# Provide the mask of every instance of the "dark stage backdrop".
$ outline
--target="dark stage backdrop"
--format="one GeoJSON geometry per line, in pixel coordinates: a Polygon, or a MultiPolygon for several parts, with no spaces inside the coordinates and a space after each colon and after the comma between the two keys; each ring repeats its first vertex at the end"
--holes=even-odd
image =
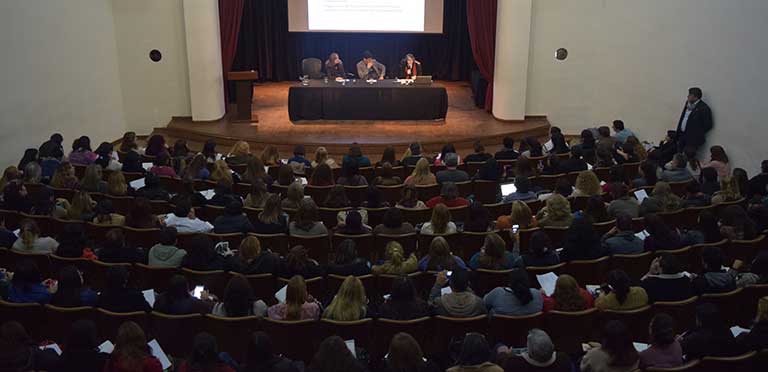
{"type": "Polygon", "coordinates": [[[413,53],[422,64],[424,73],[433,75],[437,80],[470,80],[471,72],[475,67],[467,24],[467,0],[444,0],[444,34],[360,33],[288,33],[288,9],[286,0],[246,0],[238,40],[238,45],[232,71],[254,69],[259,71],[260,79],[270,81],[298,80],[301,70],[301,59],[314,57],[325,61],[330,52],[338,52],[348,72],[356,72],[355,65],[360,60],[363,51],[370,50],[378,60],[387,66],[388,74],[399,67],[399,62],[406,53],[413,53]]]}

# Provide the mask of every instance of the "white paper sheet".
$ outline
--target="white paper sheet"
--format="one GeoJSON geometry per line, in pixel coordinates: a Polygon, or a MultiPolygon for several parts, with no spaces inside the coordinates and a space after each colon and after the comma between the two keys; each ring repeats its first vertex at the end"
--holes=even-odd
{"type": "Polygon", "coordinates": [[[452,291],[450,287],[443,287],[441,290],[441,295],[444,295],[452,293],[452,291]]]}
{"type": "Polygon", "coordinates": [[[637,233],[634,235],[640,239],[640,240],[644,240],[649,236],[650,236],[648,232],[644,230],[642,231],[637,233]]]}
{"type": "Polygon", "coordinates": [[[143,290],[142,292],[145,299],[150,306],[153,307],[155,302],[155,293],[153,289],[143,290]]]}
{"type": "Polygon", "coordinates": [[[137,190],[145,186],[145,179],[143,178],[139,178],[141,179],[137,179],[129,183],[131,187],[137,190]]]}
{"type": "Polygon", "coordinates": [[[114,344],[110,341],[108,340],[104,342],[98,347],[99,351],[104,353],[111,354],[114,349],[114,344]]]}
{"type": "Polygon", "coordinates": [[[275,293],[275,298],[281,303],[285,303],[286,299],[287,289],[287,285],[283,287],[280,290],[275,293]]]}
{"type": "Polygon", "coordinates": [[[636,191],[635,190],[634,194],[640,204],[641,203],[648,197],[648,195],[645,189],[641,189],[636,191]]]}
{"type": "Polygon", "coordinates": [[[141,164],[144,170],[148,171],[153,167],[153,163],[151,162],[145,162],[141,164]]]}
{"type": "Polygon", "coordinates": [[[347,347],[355,358],[356,358],[355,343],[354,339],[352,340],[346,340],[345,343],[347,347]]]}
{"type": "Polygon", "coordinates": [[[743,328],[738,326],[733,326],[735,327],[731,327],[730,329],[734,337],[736,337],[743,333],[747,333],[750,332],[750,329],[743,328]]]}
{"type": "Polygon", "coordinates": [[[635,348],[637,352],[641,352],[649,348],[650,346],[650,345],[645,343],[633,342],[634,348],[635,348]]]}
{"type": "Polygon", "coordinates": [[[148,344],[150,348],[152,355],[156,357],[160,361],[162,369],[165,370],[169,368],[172,364],[167,356],[160,346],[156,339],[152,339],[148,344]]]}
{"type": "Polygon", "coordinates": [[[59,355],[63,354],[62,353],[62,351],[58,344],[54,343],[53,344],[49,344],[44,346],[40,346],[39,348],[40,350],[44,350],[48,349],[53,350],[59,355]]]}
{"type": "Polygon", "coordinates": [[[215,191],[213,189],[210,189],[201,191],[200,192],[207,200],[211,200],[214,196],[215,195],[215,191]]]}
{"type": "Polygon", "coordinates": [[[558,276],[552,272],[548,272],[548,273],[537,275],[537,279],[541,287],[544,291],[547,296],[551,296],[554,292],[556,283],[558,276]]]}

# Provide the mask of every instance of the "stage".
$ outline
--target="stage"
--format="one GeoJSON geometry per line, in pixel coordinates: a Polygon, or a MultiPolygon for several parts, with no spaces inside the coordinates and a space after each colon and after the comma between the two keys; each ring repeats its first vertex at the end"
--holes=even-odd
{"type": "Polygon", "coordinates": [[[365,120],[345,121],[308,121],[290,122],[288,112],[288,88],[299,82],[285,82],[256,84],[253,89],[253,116],[258,118],[258,123],[232,123],[229,114],[220,120],[209,122],[194,122],[188,117],[176,117],[165,127],[155,128],[153,134],[164,134],[170,146],[178,138],[186,139],[192,149],[200,149],[206,140],[213,139],[219,144],[218,151],[226,153],[234,142],[241,140],[249,142],[253,151],[258,153],[268,144],[277,145],[281,155],[288,157],[295,144],[304,144],[309,154],[318,146],[325,146],[333,157],[346,153],[350,143],[360,143],[364,153],[371,155],[374,159],[379,156],[385,147],[392,144],[400,154],[412,141],[421,141],[427,151],[436,152],[446,143],[453,143],[461,154],[471,152],[472,144],[478,139],[492,152],[499,147],[504,136],[510,135],[519,140],[527,136],[543,137],[547,135],[549,123],[545,117],[528,117],[525,121],[508,122],[497,120],[487,112],[474,106],[469,82],[438,82],[434,83],[445,87],[448,95],[448,111],[445,120],[433,121],[369,121],[365,120]]]}

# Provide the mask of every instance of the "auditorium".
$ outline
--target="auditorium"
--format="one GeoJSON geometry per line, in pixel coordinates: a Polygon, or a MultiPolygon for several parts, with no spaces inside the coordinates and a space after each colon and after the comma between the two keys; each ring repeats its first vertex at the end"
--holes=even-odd
{"type": "Polygon", "coordinates": [[[768,370],[768,194],[767,105],[759,101],[765,79],[768,2],[761,0],[0,0],[0,252],[0,371],[99,372],[706,372],[768,370]]]}

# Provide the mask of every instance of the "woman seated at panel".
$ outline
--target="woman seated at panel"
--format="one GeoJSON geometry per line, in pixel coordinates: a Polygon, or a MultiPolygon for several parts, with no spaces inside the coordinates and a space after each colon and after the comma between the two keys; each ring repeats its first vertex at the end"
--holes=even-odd
{"type": "Polygon", "coordinates": [[[343,61],[339,57],[338,53],[334,52],[329,54],[329,58],[325,61],[325,67],[327,78],[336,79],[338,78],[343,79],[347,76],[344,68],[343,61]]]}

